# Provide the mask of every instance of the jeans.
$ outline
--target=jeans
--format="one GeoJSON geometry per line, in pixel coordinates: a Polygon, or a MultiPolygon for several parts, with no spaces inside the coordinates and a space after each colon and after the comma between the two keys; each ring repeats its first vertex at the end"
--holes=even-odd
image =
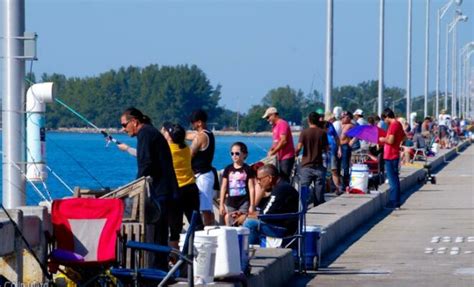
{"type": "Polygon", "coordinates": [[[294,165],[295,159],[294,157],[283,160],[279,160],[278,163],[279,170],[280,174],[280,177],[284,180],[288,182],[290,182],[290,178],[292,170],[294,165]]]}
{"type": "Polygon", "coordinates": [[[311,195],[315,206],[316,206],[325,202],[324,196],[325,188],[326,172],[326,168],[321,165],[314,167],[302,167],[300,170],[300,182],[301,186],[309,187],[313,181],[314,183],[314,187],[313,191],[311,195]]]}
{"type": "Polygon", "coordinates": [[[398,171],[399,163],[399,159],[389,160],[385,159],[385,172],[389,182],[390,188],[390,196],[389,194],[390,205],[394,205],[398,208],[401,204],[401,200],[400,183],[398,171]]]}
{"type": "Polygon", "coordinates": [[[247,218],[242,226],[249,228],[250,232],[249,237],[249,244],[260,244],[260,235],[264,235],[272,237],[280,237],[278,238],[284,237],[287,232],[286,228],[281,227],[266,223],[260,220],[252,218],[247,218]]]}
{"type": "Polygon", "coordinates": [[[341,146],[341,153],[342,153],[341,157],[341,161],[342,181],[342,191],[345,191],[346,187],[348,187],[350,182],[350,174],[351,158],[351,154],[352,150],[349,144],[344,144],[342,145],[341,146]]]}

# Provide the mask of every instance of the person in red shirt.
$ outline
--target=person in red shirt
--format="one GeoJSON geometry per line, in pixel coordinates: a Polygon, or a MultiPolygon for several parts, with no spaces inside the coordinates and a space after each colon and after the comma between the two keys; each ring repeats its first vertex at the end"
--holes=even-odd
{"type": "Polygon", "coordinates": [[[401,199],[400,186],[399,173],[400,145],[406,136],[402,126],[395,118],[394,112],[387,107],[383,112],[381,116],[388,127],[387,133],[385,137],[380,137],[379,141],[384,144],[384,152],[385,170],[390,186],[390,199],[387,207],[392,208],[399,208],[401,205],[401,199]]]}
{"type": "Polygon", "coordinates": [[[279,117],[278,110],[274,107],[269,107],[266,111],[262,118],[267,120],[272,126],[273,142],[271,147],[267,155],[269,157],[276,155],[277,156],[278,166],[281,178],[286,181],[290,183],[290,178],[293,168],[295,160],[295,150],[291,130],[288,122],[279,117]]]}

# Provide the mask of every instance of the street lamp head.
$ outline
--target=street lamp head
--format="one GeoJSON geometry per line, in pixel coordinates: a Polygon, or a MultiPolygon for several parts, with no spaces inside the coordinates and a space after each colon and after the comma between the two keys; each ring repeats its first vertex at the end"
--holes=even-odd
{"type": "Polygon", "coordinates": [[[462,4],[462,0],[456,0],[454,1],[456,5],[460,6],[462,4]]]}
{"type": "Polygon", "coordinates": [[[468,20],[468,16],[464,15],[461,15],[459,19],[459,21],[462,21],[467,22],[468,20]]]}

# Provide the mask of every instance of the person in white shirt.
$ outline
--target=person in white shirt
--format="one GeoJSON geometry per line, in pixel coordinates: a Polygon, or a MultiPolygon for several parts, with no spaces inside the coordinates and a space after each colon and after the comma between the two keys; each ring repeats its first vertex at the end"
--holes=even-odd
{"type": "Polygon", "coordinates": [[[364,118],[363,114],[363,110],[359,109],[353,112],[354,118],[358,125],[365,125],[369,124],[367,122],[364,118]]]}

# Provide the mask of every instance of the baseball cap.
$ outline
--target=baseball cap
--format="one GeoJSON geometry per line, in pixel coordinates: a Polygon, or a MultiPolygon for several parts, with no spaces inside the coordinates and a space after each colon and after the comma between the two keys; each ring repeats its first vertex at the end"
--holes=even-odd
{"type": "Polygon", "coordinates": [[[356,109],[358,110],[354,111],[353,115],[358,115],[362,116],[363,115],[363,111],[360,109],[356,109]]]}
{"type": "Polygon", "coordinates": [[[277,109],[274,107],[271,107],[267,108],[267,109],[262,117],[263,119],[264,117],[264,119],[268,117],[272,114],[274,114],[278,113],[277,109]]]}

